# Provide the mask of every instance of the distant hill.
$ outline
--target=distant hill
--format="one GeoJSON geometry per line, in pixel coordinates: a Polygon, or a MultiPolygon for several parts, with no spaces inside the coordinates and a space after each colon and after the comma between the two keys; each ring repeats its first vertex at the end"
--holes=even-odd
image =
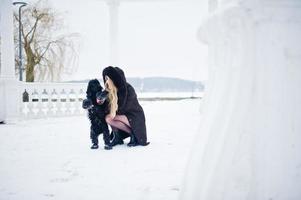
{"type": "Polygon", "coordinates": [[[137,91],[144,92],[174,92],[172,91],[179,92],[183,92],[188,91],[186,92],[196,91],[200,91],[204,90],[204,85],[200,82],[193,81],[176,78],[158,77],[150,77],[148,78],[128,78],[127,80],[137,91]]]}
{"type": "MultiPolygon", "coordinates": [[[[205,86],[202,82],[196,81],[186,80],[178,78],[160,77],[150,77],[144,78],[131,77],[127,78],[127,80],[135,89],[138,92],[184,92],[199,91],[203,91],[205,86]]],[[[82,83],[86,83],[90,80],[80,80],[76,81],[69,81],[67,82],[82,83]]]]}

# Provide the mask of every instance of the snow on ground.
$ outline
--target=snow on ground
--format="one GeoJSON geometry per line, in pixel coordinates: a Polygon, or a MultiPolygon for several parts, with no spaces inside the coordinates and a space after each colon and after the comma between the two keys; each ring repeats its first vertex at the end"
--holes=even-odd
{"type": "Polygon", "coordinates": [[[101,149],[90,150],[89,129],[89,123],[86,116],[29,120],[22,121],[15,124],[0,125],[0,200],[42,200],[46,199],[99,200],[103,199],[110,200],[147,200],[164,200],[177,199],[184,173],[185,167],[193,137],[197,130],[200,116],[199,112],[200,100],[182,100],[180,101],[167,101],[141,102],[146,114],[148,137],[151,144],[146,147],[134,147],[130,148],[125,145],[120,145],[109,151],[104,150],[101,142],[101,149]]]}

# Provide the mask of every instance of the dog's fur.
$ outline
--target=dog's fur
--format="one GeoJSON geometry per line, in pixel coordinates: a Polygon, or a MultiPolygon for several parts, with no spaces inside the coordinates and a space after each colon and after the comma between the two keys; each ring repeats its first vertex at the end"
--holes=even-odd
{"type": "Polygon", "coordinates": [[[93,145],[99,146],[98,145],[98,138],[101,133],[103,133],[103,139],[106,146],[110,146],[110,135],[107,123],[106,124],[105,117],[107,113],[108,115],[108,103],[106,100],[107,95],[107,91],[104,90],[97,79],[93,79],[89,81],[86,93],[87,94],[86,99],[83,100],[83,102],[82,107],[88,111],[88,117],[91,123],[90,132],[90,137],[92,141],[93,145]],[[97,99],[101,101],[100,105],[97,103],[97,99]]]}

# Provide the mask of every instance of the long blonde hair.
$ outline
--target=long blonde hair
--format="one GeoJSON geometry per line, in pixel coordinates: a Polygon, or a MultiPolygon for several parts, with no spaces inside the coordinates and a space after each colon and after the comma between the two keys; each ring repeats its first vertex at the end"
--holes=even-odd
{"type": "Polygon", "coordinates": [[[106,81],[105,82],[105,88],[108,92],[109,104],[110,108],[110,112],[109,114],[114,118],[118,109],[118,103],[117,88],[111,79],[107,76],[105,76],[106,81]]]}

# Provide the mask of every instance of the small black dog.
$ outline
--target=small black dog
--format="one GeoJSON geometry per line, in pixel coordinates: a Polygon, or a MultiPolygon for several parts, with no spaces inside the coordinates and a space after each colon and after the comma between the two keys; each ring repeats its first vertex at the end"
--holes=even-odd
{"type": "Polygon", "coordinates": [[[82,107],[88,111],[88,116],[91,123],[90,132],[90,139],[92,140],[92,144],[91,149],[97,149],[98,147],[98,138],[101,133],[103,133],[103,138],[105,146],[103,147],[107,150],[113,149],[112,148],[112,146],[110,142],[110,135],[108,126],[105,120],[106,113],[107,115],[108,113],[108,102],[106,101],[108,92],[104,90],[97,79],[94,79],[89,81],[86,94],[87,94],[86,99],[83,100],[82,107]]]}

